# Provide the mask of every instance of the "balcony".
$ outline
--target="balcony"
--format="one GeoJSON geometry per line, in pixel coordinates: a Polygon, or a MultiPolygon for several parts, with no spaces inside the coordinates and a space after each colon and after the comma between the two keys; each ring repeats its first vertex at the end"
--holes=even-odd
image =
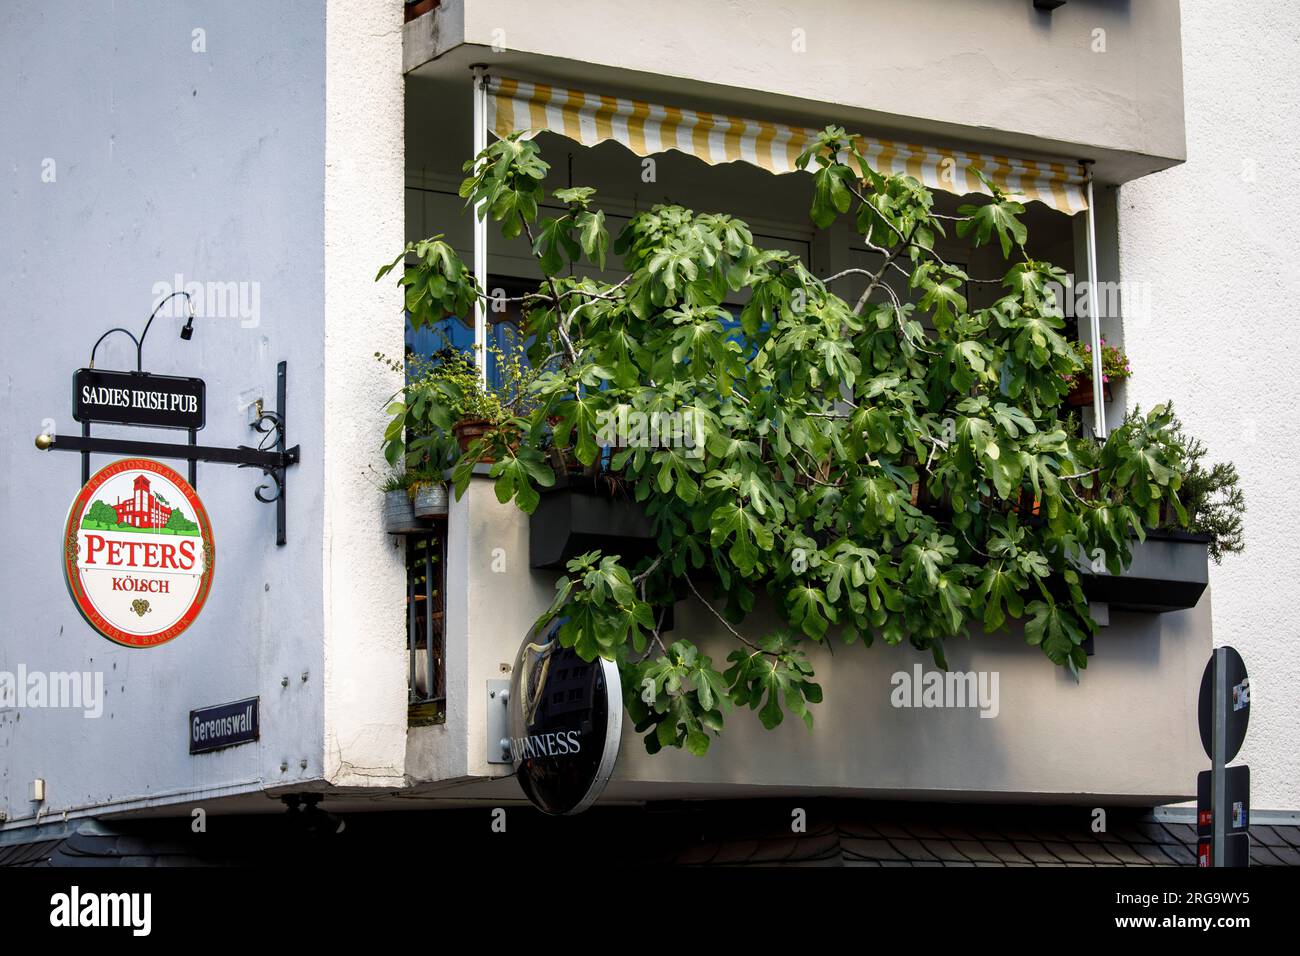
{"type": "MultiPolygon", "coordinates": [[[[1019,626],[948,643],[951,670],[999,677],[997,714],[970,709],[934,710],[894,705],[890,694],[899,676],[933,668],[930,657],[907,646],[808,644],[827,701],[814,707],[816,730],[810,735],[796,719],[767,732],[746,712],[728,711],[726,731],[703,759],[672,750],[651,756],[628,725],[617,771],[605,798],[616,801],[822,794],[908,798],[982,797],[1061,802],[1108,799],[1142,805],[1188,798],[1200,759],[1194,736],[1194,673],[1210,645],[1210,607],[1192,557],[1171,561],[1154,540],[1136,550],[1135,565],[1145,595],[1123,595],[1095,573],[1098,604],[1112,597],[1110,623],[1096,639],[1097,655],[1081,681],[1045,662],[1019,626]],[[1150,580],[1177,573],[1178,592],[1154,615],[1150,580]]],[[[569,479],[546,493],[532,517],[496,499],[490,479],[478,474],[450,509],[443,554],[445,581],[444,723],[410,728],[406,766],[414,797],[467,801],[519,799],[520,792],[489,728],[494,697],[537,617],[551,602],[559,569],[573,556],[596,548],[629,556],[655,553],[648,521],[635,504],[591,480],[569,479]]],[[[587,145],[544,131],[535,138],[552,166],[546,189],[594,185],[613,234],[636,212],[666,198],[694,209],[731,213],[747,222],[765,247],[790,251],[818,277],[879,267],[880,258],[843,223],[821,232],[808,224],[811,184],[804,175],[772,175],[745,163],[705,164],[678,151],[656,152],[651,165],[614,143],[587,145]]],[[[422,30],[437,48],[408,71],[407,233],[412,240],[440,233],[469,262],[475,247],[459,195],[460,165],[473,149],[468,64],[484,54],[476,42],[479,21],[454,21],[459,4],[447,4],[407,30],[422,30]]],[[[656,101],[816,126],[829,119],[869,128],[880,116],[861,104],[848,109],[830,97],[766,96],[737,82],[734,88],[551,58],[537,51],[509,50],[493,66],[570,86],[654,97],[656,101]]],[[[1062,127],[1046,137],[993,120],[979,132],[915,116],[889,116],[891,131],[923,129],[946,146],[1013,144],[1020,149],[1079,157],[1079,140],[1062,127]]],[[[1035,202],[1025,213],[1034,255],[1082,275],[1087,267],[1081,223],[1035,202]]],[[[687,637],[720,662],[733,647],[708,581],[699,581],[703,599],[688,594],[676,603],[666,636],[687,637]]],[[[1084,139],[1111,182],[1176,161],[1181,142],[1146,153],[1132,142],[1122,147],[1094,129],[1084,139]]],[[[505,240],[494,232],[487,260],[490,290],[535,284],[542,278],[526,238],[505,240]]],[[[964,249],[939,241],[943,256],[975,274],[988,275],[992,248],[964,249]]],[[[582,262],[573,273],[615,283],[625,276],[612,256],[602,269],[582,262]]],[[[760,602],[745,626],[759,635],[778,626],[777,616],[760,602]]],[[[997,291],[974,283],[962,293],[975,309],[992,301],[997,291]]],[[[489,335],[514,335],[508,310],[488,315],[489,335]]],[[[851,275],[835,290],[850,300],[866,291],[866,280],[851,275]]],[[[448,335],[473,342],[469,316],[448,321],[448,335]]],[[[963,199],[938,192],[935,209],[952,216],[963,199]]],[[[906,302],[914,293],[900,281],[890,289],[906,302]]],[[[743,294],[725,307],[744,308],[743,294]]]]}
{"type": "MultiPolygon", "coordinates": [[[[1027,645],[1020,627],[949,643],[948,658],[952,672],[998,674],[999,699],[995,719],[981,718],[977,708],[938,710],[893,706],[890,697],[901,675],[930,672],[932,661],[908,647],[810,645],[810,658],[825,691],[825,703],[814,706],[816,726],[811,733],[793,719],[768,732],[746,710],[727,711],[726,730],[703,759],[670,750],[651,756],[626,720],[619,761],[605,800],[707,799],[812,794],[903,799],[943,799],[959,791],[964,799],[1097,800],[1145,805],[1188,799],[1203,759],[1194,735],[1196,676],[1211,645],[1209,601],[1205,595],[1191,608],[1158,614],[1136,612],[1117,604],[1096,640],[1097,652],[1078,683],[1027,645]]],[[[488,740],[490,692],[508,673],[518,647],[553,595],[556,571],[529,568],[533,521],[511,503],[498,503],[490,479],[476,477],[460,501],[453,501],[448,523],[446,723],[411,729],[406,760],[415,798],[518,800],[509,764],[499,763],[499,741],[488,740]]],[[[712,610],[690,594],[676,604],[664,639],[685,635],[719,661],[734,644],[712,610]]],[[[778,623],[759,603],[744,628],[760,635],[778,623]]],[[[701,594],[711,599],[712,587],[701,580],[701,594]]]]}

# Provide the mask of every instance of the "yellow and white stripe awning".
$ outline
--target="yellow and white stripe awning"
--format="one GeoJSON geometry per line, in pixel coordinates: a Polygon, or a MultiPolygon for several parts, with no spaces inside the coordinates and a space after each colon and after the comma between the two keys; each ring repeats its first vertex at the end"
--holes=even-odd
{"type": "MultiPolygon", "coordinates": [[[[796,158],[818,131],[809,129],[572,90],[491,75],[488,80],[489,127],[501,138],[518,131],[550,131],[589,146],[613,139],[642,157],[674,148],[712,165],[740,160],[778,174],[794,171],[796,158]]],[[[1004,191],[1022,201],[1037,201],[1071,216],[1087,208],[1084,168],[1076,163],[1044,162],[876,139],[854,134],[855,143],[874,168],[883,173],[910,174],[929,188],[960,195],[989,192],[974,171],[978,169],[1004,191]]]]}

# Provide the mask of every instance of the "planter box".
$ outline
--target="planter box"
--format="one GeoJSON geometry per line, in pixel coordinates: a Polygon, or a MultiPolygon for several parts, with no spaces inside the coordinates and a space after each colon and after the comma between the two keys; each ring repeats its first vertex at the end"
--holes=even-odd
{"type": "MultiPolygon", "coordinates": [[[[600,550],[606,554],[619,554],[629,567],[642,558],[659,553],[643,506],[625,495],[609,493],[587,481],[561,479],[557,486],[544,492],[530,522],[530,568],[562,571],[567,561],[587,551],[600,550]]],[[[1132,541],[1132,563],[1124,574],[1094,573],[1089,562],[1077,561],[1083,591],[1090,601],[1109,604],[1113,609],[1157,613],[1194,608],[1208,585],[1208,536],[1171,531],[1149,532],[1143,542],[1132,541]]]]}
{"type": "Polygon", "coordinates": [[[543,492],[539,504],[530,519],[530,566],[535,569],[563,570],[567,561],[588,551],[600,549],[604,554],[618,554],[630,566],[643,557],[658,553],[649,520],[642,505],[623,493],[610,493],[592,482],[562,477],[556,486],[543,492]]]}
{"type": "Polygon", "coordinates": [[[1089,564],[1079,564],[1082,590],[1091,601],[1106,603],[1116,609],[1159,613],[1195,607],[1208,584],[1208,536],[1176,532],[1150,532],[1144,541],[1132,543],[1132,563],[1124,574],[1094,573],[1089,564]]]}

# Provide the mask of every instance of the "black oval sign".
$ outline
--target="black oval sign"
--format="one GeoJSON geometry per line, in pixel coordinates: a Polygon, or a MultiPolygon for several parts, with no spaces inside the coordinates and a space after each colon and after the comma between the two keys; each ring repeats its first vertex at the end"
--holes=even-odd
{"type": "Polygon", "coordinates": [[[593,803],[610,779],[617,759],[622,722],[622,692],[616,665],[601,659],[586,663],[570,648],[562,648],[557,635],[563,621],[553,621],[538,635],[529,635],[519,650],[512,674],[509,703],[509,748],[519,783],[531,802],[546,813],[555,815],[580,813],[593,803]]]}
{"type": "MultiPolygon", "coordinates": [[[[1250,686],[1246,667],[1240,654],[1230,645],[1219,649],[1225,652],[1226,676],[1223,706],[1226,720],[1226,752],[1223,758],[1226,764],[1236,757],[1244,741],[1248,728],[1250,708],[1250,686]]],[[[1198,704],[1198,720],[1201,739],[1206,755],[1213,759],[1213,728],[1214,672],[1217,651],[1212,653],[1203,673],[1198,704]]]]}

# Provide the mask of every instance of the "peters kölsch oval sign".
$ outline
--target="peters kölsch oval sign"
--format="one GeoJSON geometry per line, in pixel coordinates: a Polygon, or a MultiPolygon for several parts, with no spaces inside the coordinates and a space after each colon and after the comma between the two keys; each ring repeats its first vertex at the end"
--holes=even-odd
{"type": "Polygon", "coordinates": [[[585,663],[571,648],[562,648],[557,635],[563,620],[551,623],[525,640],[514,663],[509,698],[509,750],[519,783],[530,801],[547,814],[573,814],[583,811],[595,801],[611,777],[618,753],[622,724],[622,692],[616,664],[600,659],[585,663]]]}
{"type": "Polygon", "coordinates": [[[183,633],[198,616],[211,590],[215,550],[212,528],[206,510],[194,489],[175,470],[150,459],[132,458],[114,462],[93,475],[74,500],[65,526],[62,558],[66,583],[80,613],[93,628],[108,639],[125,646],[148,647],[164,644],[183,633]]]}

